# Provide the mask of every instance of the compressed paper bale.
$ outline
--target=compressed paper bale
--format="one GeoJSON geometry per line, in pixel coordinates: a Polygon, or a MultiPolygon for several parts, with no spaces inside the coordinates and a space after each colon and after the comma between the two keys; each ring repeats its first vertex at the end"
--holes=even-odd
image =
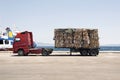
{"type": "Polygon", "coordinates": [[[82,29],[78,29],[74,30],[74,38],[73,43],[73,47],[78,48],[82,47],[81,46],[82,38],[82,29]]]}
{"type": "Polygon", "coordinates": [[[72,35],[71,31],[73,30],[67,29],[58,29],[60,30],[55,30],[55,40],[58,42],[55,42],[55,46],[58,47],[72,47],[72,35]]]}
{"type": "Polygon", "coordinates": [[[73,40],[72,36],[73,38],[72,34],[72,30],[70,29],[66,29],[64,33],[64,47],[72,47],[72,38],[73,40]]]}
{"type": "Polygon", "coordinates": [[[89,33],[90,37],[90,38],[94,39],[98,39],[98,30],[96,29],[92,30],[89,31],[90,35],[89,33]]]}
{"type": "Polygon", "coordinates": [[[82,47],[84,48],[88,48],[90,43],[89,35],[88,34],[88,30],[87,29],[83,29],[83,42],[82,47]]]}
{"type": "Polygon", "coordinates": [[[55,35],[55,39],[54,37],[55,41],[55,47],[62,47],[64,44],[63,36],[63,32],[60,30],[55,29],[55,33],[54,31],[55,35]]]}
{"type": "Polygon", "coordinates": [[[91,41],[90,48],[98,48],[99,46],[99,45],[98,41],[91,41]]]}
{"type": "Polygon", "coordinates": [[[96,29],[92,30],[89,31],[90,41],[90,46],[88,47],[92,48],[96,48],[99,47],[99,43],[98,30],[96,29]]]}

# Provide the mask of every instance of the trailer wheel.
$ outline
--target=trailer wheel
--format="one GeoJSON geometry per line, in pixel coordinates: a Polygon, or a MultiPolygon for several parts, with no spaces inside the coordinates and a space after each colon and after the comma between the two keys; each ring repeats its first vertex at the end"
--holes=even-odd
{"type": "Polygon", "coordinates": [[[18,55],[20,56],[24,56],[24,50],[20,50],[22,49],[18,50],[18,55]]]}
{"type": "Polygon", "coordinates": [[[88,56],[88,51],[86,50],[81,50],[80,52],[82,56],[88,56]]]}
{"type": "Polygon", "coordinates": [[[43,50],[42,55],[43,56],[48,56],[50,54],[45,50],[43,50]]]}
{"type": "Polygon", "coordinates": [[[89,51],[89,55],[92,56],[97,56],[99,52],[97,49],[92,49],[89,51]]]}

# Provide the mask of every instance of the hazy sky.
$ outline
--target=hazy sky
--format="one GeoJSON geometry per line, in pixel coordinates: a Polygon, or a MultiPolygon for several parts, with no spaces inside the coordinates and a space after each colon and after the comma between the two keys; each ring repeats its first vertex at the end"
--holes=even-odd
{"type": "Polygon", "coordinates": [[[98,28],[99,30],[100,43],[101,45],[106,44],[120,44],[120,0],[0,0],[0,27],[4,27],[8,26],[12,28],[15,28],[12,26],[16,25],[17,29],[21,31],[26,31],[24,30],[31,31],[32,31],[34,36],[34,40],[37,41],[47,43],[54,43],[53,36],[54,38],[54,28],[98,28]]]}

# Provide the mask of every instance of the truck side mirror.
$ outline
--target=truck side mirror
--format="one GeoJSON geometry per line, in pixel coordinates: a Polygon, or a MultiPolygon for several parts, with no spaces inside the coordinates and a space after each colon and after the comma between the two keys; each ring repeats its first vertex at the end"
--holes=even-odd
{"type": "Polygon", "coordinates": [[[20,40],[20,38],[15,38],[15,42],[19,42],[20,40]]]}

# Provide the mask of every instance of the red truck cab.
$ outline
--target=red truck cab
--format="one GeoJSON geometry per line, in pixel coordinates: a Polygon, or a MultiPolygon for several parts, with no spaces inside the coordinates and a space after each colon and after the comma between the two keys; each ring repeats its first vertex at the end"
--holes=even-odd
{"type": "Polygon", "coordinates": [[[15,37],[13,45],[13,51],[14,55],[16,53],[18,53],[18,55],[23,56],[27,55],[31,53],[32,54],[43,54],[41,55],[46,56],[52,53],[53,49],[38,48],[35,48],[34,45],[32,32],[25,31],[25,32],[18,33],[15,37]]]}

